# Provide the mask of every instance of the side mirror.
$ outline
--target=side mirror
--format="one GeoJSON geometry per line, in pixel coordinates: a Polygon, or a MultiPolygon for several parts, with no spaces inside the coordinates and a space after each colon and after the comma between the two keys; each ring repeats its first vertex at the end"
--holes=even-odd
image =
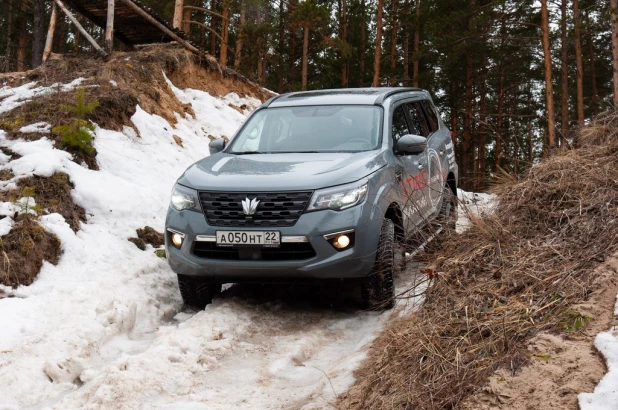
{"type": "Polygon", "coordinates": [[[226,144],[226,140],[223,138],[219,138],[212,140],[209,144],[209,150],[211,155],[220,152],[225,148],[226,144]]]}
{"type": "Polygon", "coordinates": [[[401,137],[397,142],[396,149],[398,153],[406,155],[416,155],[422,153],[427,147],[427,139],[421,136],[408,134],[401,137]]]}

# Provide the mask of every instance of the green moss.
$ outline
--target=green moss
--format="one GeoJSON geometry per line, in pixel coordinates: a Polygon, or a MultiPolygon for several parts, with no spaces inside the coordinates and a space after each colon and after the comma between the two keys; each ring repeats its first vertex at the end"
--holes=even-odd
{"type": "Polygon", "coordinates": [[[155,255],[160,258],[166,258],[166,251],[162,249],[158,249],[154,251],[155,255]]]}

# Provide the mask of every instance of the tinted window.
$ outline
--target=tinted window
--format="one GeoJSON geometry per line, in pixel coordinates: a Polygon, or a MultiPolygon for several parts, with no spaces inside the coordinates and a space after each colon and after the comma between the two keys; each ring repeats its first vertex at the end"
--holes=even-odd
{"type": "Polygon", "coordinates": [[[433,133],[439,129],[439,124],[436,112],[432,104],[426,100],[420,102],[426,112],[426,116],[430,130],[433,133]]]}
{"type": "Polygon", "coordinates": [[[402,105],[394,110],[393,114],[392,127],[392,137],[395,143],[403,136],[407,134],[410,134],[404,111],[402,105]]]}
{"type": "Polygon", "coordinates": [[[418,101],[413,103],[407,103],[406,106],[410,123],[410,133],[416,135],[427,137],[429,135],[429,131],[427,127],[422,109],[418,101]]]}

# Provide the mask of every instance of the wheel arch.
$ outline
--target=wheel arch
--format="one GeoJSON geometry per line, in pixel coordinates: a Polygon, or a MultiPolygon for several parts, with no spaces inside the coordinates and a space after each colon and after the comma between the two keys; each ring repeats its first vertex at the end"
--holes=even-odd
{"type": "Polygon", "coordinates": [[[394,224],[395,228],[395,237],[397,241],[402,240],[405,236],[403,217],[402,211],[397,203],[393,202],[388,207],[383,218],[392,220],[394,224]]]}
{"type": "Polygon", "coordinates": [[[448,185],[451,189],[456,198],[457,196],[457,185],[455,176],[453,172],[449,172],[448,176],[447,177],[447,181],[446,181],[448,185]]]}

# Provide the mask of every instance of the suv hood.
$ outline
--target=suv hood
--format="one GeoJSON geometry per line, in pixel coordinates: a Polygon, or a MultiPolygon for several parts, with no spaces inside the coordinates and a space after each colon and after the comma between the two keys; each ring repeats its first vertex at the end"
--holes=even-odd
{"type": "Polygon", "coordinates": [[[237,155],[218,153],[199,161],[188,168],[178,181],[179,184],[198,190],[245,191],[283,191],[315,189],[343,184],[359,180],[386,165],[385,152],[368,151],[357,153],[293,153],[237,155]]]}

